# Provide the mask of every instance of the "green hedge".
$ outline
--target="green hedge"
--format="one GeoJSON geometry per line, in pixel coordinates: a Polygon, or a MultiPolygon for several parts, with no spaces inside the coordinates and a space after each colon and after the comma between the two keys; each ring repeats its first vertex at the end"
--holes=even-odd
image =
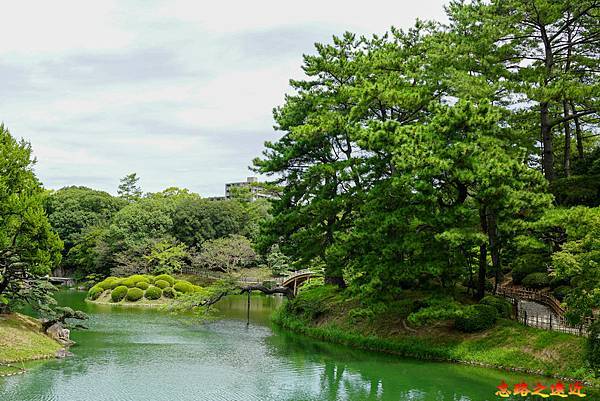
{"type": "Polygon", "coordinates": [[[176,294],[175,290],[171,287],[167,287],[162,290],[162,295],[166,298],[175,298],[176,294]]]}
{"type": "Polygon", "coordinates": [[[530,288],[539,289],[549,286],[550,282],[550,278],[548,277],[547,273],[531,273],[524,278],[522,282],[523,286],[530,288]]]}
{"type": "Polygon", "coordinates": [[[167,281],[163,280],[156,280],[155,283],[156,286],[162,289],[172,286],[167,281]]]}
{"type": "Polygon", "coordinates": [[[126,286],[130,288],[134,288],[138,282],[149,282],[149,280],[146,276],[142,275],[133,275],[123,280],[121,284],[126,286]]]}
{"type": "Polygon", "coordinates": [[[128,301],[130,301],[134,302],[140,300],[144,295],[144,291],[138,288],[130,288],[127,292],[126,297],[128,301]]]}
{"type": "Polygon", "coordinates": [[[469,306],[463,309],[463,313],[456,317],[454,321],[455,326],[458,330],[469,333],[474,332],[482,331],[493,327],[498,317],[498,313],[495,307],[484,304],[478,304],[469,306]]]}
{"type": "Polygon", "coordinates": [[[155,279],[156,281],[161,280],[167,281],[171,287],[175,283],[175,279],[171,276],[167,274],[162,274],[155,277],[155,279]]]}
{"type": "Polygon", "coordinates": [[[111,290],[115,288],[121,284],[121,280],[119,278],[115,277],[108,277],[101,282],[96,285],[106,290],[111,290]]]}
{"type": "Polygon", "coordinates": [[[195,291],[194,286],[193,284],[187,281],[183,280],[179,280],[173,285],[173,289],[179,292],[186,293],[191,293],[195,291]]]}
{"type": "Polygon", "coordinates": [[[480,300],[480,304],[488,305],[494,307],[498,313],[499,316],[505,318],[510,318],[512,314],[512,306],[510,302],[505,299],[501,297],[490,295],[488,295],[480,300]]]}
{"type": "Polygon", "coordinates": [[[136,287],[142,289],[142,290],[146,290],[150,285],[149,283],[144,281],[139,281],[141,282],[136,283],[136,287]]]}
{"type": "Polygon", "coordinates": [[[156,300],[162,297],[162,291],[159,287],[155,286],[149,286],[146,291],[144,295],[146,299],[152,300],[156,300]]]}
{"type": "Polygon", "coordinates": [[[122,300],[127,294],[128,293],[128,289],[125,285],[121,285],[112,290],[111,294],[111,298],[113,302],[118,302],[122,300]]]}
{"type": "Polygon", "coordinates": [[[95,300],[106,290],[98,285],[94,285],[88,292],[88,297],[93,300],[95,300]]]}

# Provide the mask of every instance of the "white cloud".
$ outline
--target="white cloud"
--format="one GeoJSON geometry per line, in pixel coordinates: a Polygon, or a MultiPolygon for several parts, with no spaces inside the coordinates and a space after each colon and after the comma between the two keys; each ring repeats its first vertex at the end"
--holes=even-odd
{"type": "Polygon", "coordinates": [[[175,185],[192,189],[206,195],[222,193],[224,182],[243,179],[252,158],[260,154],[263,142],[274,138],[271,109],[282,103],[290,77],[301,77],[302,53],[313,52],[313,42],[325,42],[346,30],[365,34],[385,31],[389,26],[410,27],[417,17],[441,19],[443,0],[400,1],[396,0],[375,0],[367,4],[338,0],[326,1],[308,0],[301,3],[270,0],[201,2],[196,0],[104,0],[100,1],[60,0],[49,2],[26,0],[4,4],[0,29],[0,78],[0,121],[4,121],[14,135],[30,140],[38,159],[37,172],[47,187],[55,188],[65,185],[86,185],[114,192],[120,176],[133,171],[139,172],[145,190],[152,191],[175,185]]]}

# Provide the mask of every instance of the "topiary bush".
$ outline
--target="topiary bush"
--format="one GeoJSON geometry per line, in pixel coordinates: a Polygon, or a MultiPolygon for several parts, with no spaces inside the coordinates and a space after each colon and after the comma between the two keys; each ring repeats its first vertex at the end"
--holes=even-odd
{"type": "Polygon", "coordinates": [[[168,282],[170,286],[173,286],[176,280],[171,276],[167,274],[162,274],[155,277],[155,281],[162,280],[163,280],[168,282]]]}
{"type": "Polygon", "coordinates": [[[138,288],[131,288],[127,290],[126,298],[129,302],[130,301],[134,302],[140,300],[144,295],[144,291],[138,288]]]}
{"type": "Polygon", "coordinates": [[[536,289],[540,289],[548,286],[550,282],[550,279],[546,273],[531,273],[524,278],[522,282],[523,286],[530,288],[536,289]]]}
{"type": "Polygon", "coordinates": [[[504,318],[510,318],[512,314],[512,306],[510,302],[505,299],[501,297],[490,295],[488,295],[480,300],[480,304],[488,305],[494,307],[498,313],[498,316],[504,318]]]}
{"type": "Polygon", "coordinates": [[[128,292],[128,288],[126,286],[122,285],[121,285],[112,290],[111,294],[111,298],[113,302],[119,302],[126,296],[128,292]]]}
{"type": "Polygon", "coordinates": [[[148,280],[149,285],[150,284],[154,284],[156,279],[155,278],[154,276],[147,274],[143,276],[145,276],[148,280]]]}
{"type": "Polygon", "coordinates": [[[88,298],[92,300],[95,300],[99,298],[101,294],[106,290],[98,285],[94,285],[88,292],[88,298]]]}
{"type": "Polygon", "coordinates": [[[146,289],[146,290],[144,295],[146,299],[152,300],[156,300],[162,297],[162,291],[159,287],[155,286],[151,286],[146,289]]]}
{"type": "Polygon", "coordinates": [[[99,286],[105,290],[111,290],[115,288],[119,285],[120,285],[121,280],[116,277],[108,277],[96,285],[99,286]]]}
{"type": "Polygon", "coordinates": [[[183,280],[179,280],[173,285],[173,289],[179,292],[186,293],[184,294],[195,292],[194,285],[187,281],[183,280]]]}
{"type": "Polygon", "coordinates": [[[121,284],[126,286],[130,288],[134,288],[138,282],[149,282],[149,280],[146,276],[142,275],[133,275],[129,277],[123,280],[122,280],[121,284]]]}
{"type": "Polygon", "coordinates": [[[498,315],[496,308],[492,306],[484,304],[479,304],[475,305],[471,305],[463,309],[462,313],[455,317],[454,322],[454,327],[461,331],[468,333],[482,331],[491,328],[496,322],[498,315]]]}
{"type": "Polygon", "coordinates": [[[154,285],[162,289],[172,286],[167,281],[163,280],[156,280],[154,285]]]}
{"type": "Polygon", "coordinates": [[[512,279],[514,284],[521,284],[523,279],[528,275],[532,273],[543,273],[547,271],[548,258],[546,256],[539,254],[534,254],[533,253],[521,255],[516,258],[512,265],[512,279]]]}
{"type": "Polygon", "coordinates": [[[146,290],[150,285],[149,283],[144,281],[139,281],[141,282],[136,283],[136,287],[142,289],[142,290],[146,290]]]}
{"type": "Polygon", "coordinates": [[[172,299],[176,297],[176,293],[174,289],[171,287],[167,287],[162,290],[162,294],[165,298],[169,298],[172,299]]]}

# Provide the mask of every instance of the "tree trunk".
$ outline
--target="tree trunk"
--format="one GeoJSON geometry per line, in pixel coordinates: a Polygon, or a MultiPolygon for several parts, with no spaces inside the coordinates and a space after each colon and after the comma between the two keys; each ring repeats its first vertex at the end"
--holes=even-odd
{"type": "Polygon", "coordinates": [[[485,294],[486,273],[487,257],[487,251],[486,244],[480,244],[479,264],[478,281],[476,297],[478,300],[483,298],[485,294]]]}
{"type": "MultiPolygon", "coordinates": [[[[565,145],[564,158],[564,164],[563,164],[565,176],[569,177],[571,174],[570,169],[571,147],[571,131],[570,120],[564,122],[565,145]]],[[[564,115],[566,119],[571,114],[568,102],[565,100],[563,103],[564,115]]]]}
{"type": "MultiPolygon", "coordinates": [[[[584,148],[583,143],[582,132],[579,117],[575,116],[574,118],[575,128],[576,144],[578,156],[578,159],[581,160],[584,158],[584,148]]],[[[574,102],[570,102],[570,108],[573,113],[575,112],[574,102]]]]}
{"type": "Polygon", "coordinates": [[[555,177],[554,171],[553,143],[551,122],[549,112],[549,106],[548,102],[542,102],[540,105],[540,120],[541,128],[542,150],[542,161],[545,178],[549,181],[553,181],[555,177]]]}
{"type": "Polygon", "coordinates": [[[488,235],[490,251],[492,260],[492,265],[494,269],[495,284],[494,285],[494,294],[496,294],[499,281],[500,280],[501,266],[499,254],[499,249],[497,228],[496,219],[495,215],[492,213],[487,214],[488,231],[488,235]]]}
{"type": "MultiPolygon", "coordinates": [[[[487,267],[487,248],[485,243],[480,244],[479,260],[478,283],[477,290],[476,299],[482,299],[485,294],[485,290],[487,267]]],[[[488,227],[486,213],[485,208],[480,209],[480,221],[482,232],[488,234],[488,227]]]]}

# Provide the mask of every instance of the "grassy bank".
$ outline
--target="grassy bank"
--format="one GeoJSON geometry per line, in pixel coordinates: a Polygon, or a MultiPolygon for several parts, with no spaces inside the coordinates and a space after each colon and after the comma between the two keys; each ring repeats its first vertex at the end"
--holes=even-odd
{"type": "Polygon", "coordinates": [[[0,375],[8,375],[20,372],[20,369],[14,366],[15,363],[32,360],[52,358],[55,354],[62,346],[41,332],[41,325],[37,320],[27,316],[16,313],[7,315],[0,315],[0,375]]]}
{"type": "Polygon", "coordinates": [[[365,349],[424,359],[458,362],[569,379],[585,380],[596,385],[600,383],[592,377],[585,360],[585,338],[523,326],[513,321],[502,319],[492,328],[478,333],[462,333],[453,329],[451,322],[441,321],[421,327],[410,327],[406,319],[408,315],[404,303],[383,308],[379,312],[367,311],[356,301],[332,288],[322,287],[304,291],[294,300],[289,302],[274,315],[274,322],[285,328],[319,339],[365,349]]]}

